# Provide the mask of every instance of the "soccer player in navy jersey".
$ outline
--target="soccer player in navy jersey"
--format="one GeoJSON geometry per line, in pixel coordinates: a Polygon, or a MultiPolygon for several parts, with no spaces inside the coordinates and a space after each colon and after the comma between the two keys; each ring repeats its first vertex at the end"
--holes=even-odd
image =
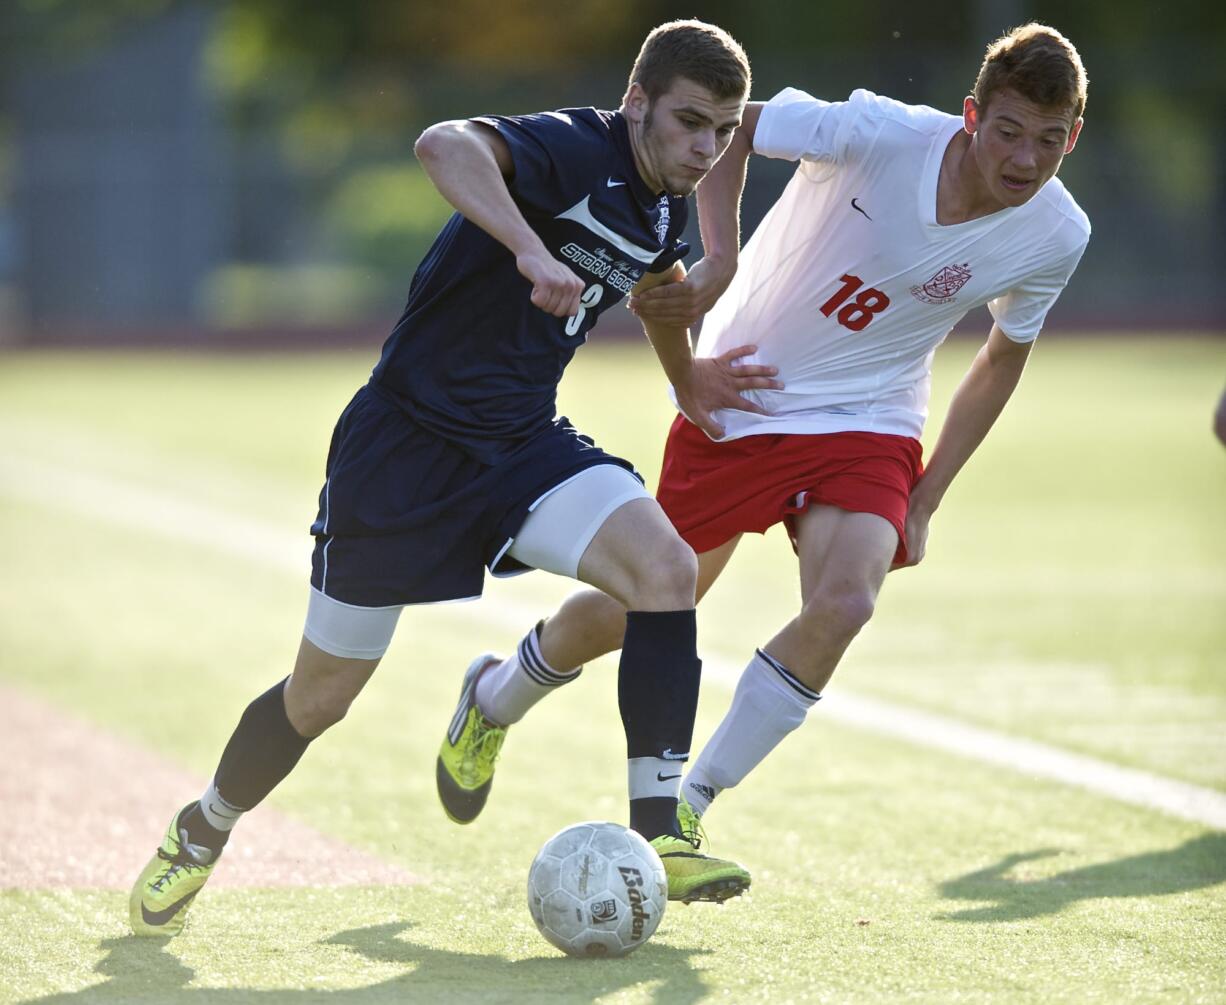
{"type": "MultiPolygon", "coordinates": [[[[1078,51],[1058,30],[1033,22],[1010,30],[988,45],[975,83],[958,116],[856,89],[846,101],[824,99],[787,87],[766,103],[749,102],[729,150],[703,183],[697,199],[706,256],[683,282],[655,288],[630,301],[639,317],[683,325],[705,313],[698,354],[717,357],[745,340],[759,345],[754,361],[776,365],[787,389],[748,392],[763,409],[720,412],[724,433],[713,437],[683,399],[667,440],[657,499],[698,558],[699,599],[724,571],[742,536],[784,523],[797,555],[801,608],[747,660],[724,719],[687,772],[679,805],[683,831],[692,832],[718,795],[743,781],[808,716],[855,636],[870,619],[889,569],[918,565],[926,551],[930,521],[949,488],[1016,390],[1033,344],[1088,245],[1091,222],[1056,174],[1080,135],[1089,83],[1078,51]],[[959,320],[978,305],[987,305],[995,323],[957,389],[927,465],[920,463],[933,354],[959,320]],[[743,249],[739,245],[738,207],[750,153],[797,162],[793,177],[743,249]]],[[[624,614],[609,594],[587,589],[569,598],[510,660],[547,661],[562,672],[617,649],[624,626],[624,614]]],[[[519,721],[491,705],[489,713],[507,725],[519,721]]]]}
{"type": "MultiPolygon", "coordinates": [[[[293,673],[247,706],[204,795],[176,812],[162,844],[133,889],[129,914],[136,934],[171,935],[183,929],[186,911],[218,860],[232,827],[289,773],[312,740],[340,719],[377,667],[405,605],[478,598],[486,571],[508,576],[534,567],[570,576],[606,592],[628,611],[619,678],[619,704],[628,747],[630,824],[652,842],[666,865],[670,899],[720,901],[749,887],[749,874],[737,864],[699,854],[676,823],[681,767],[689,751],[700,680],[695,634],[696,560],[626,460],[608,455],[555,413],[556,388],[563,371],[601,312],[632,293],[684,278],[686,198],[727,147],[741,119],[751,77],[742,48],[721,29],[695,20],[663,24],[646,38],[618,112],[579,109],[438,123],[421,134],[415,150],[432,182],[457,210],[414,275],[406,306],[370,379],[344,410],[333,434],[317,518],[308,614],[293,673]]],[[[515,673],[484,656],[470,666],[436,767],[440,798],[450,818],[467,823],[481,811],[508,720],[574,674],[549,668],[530,633],[515,673]]],[[[773,366],[737,364],[754,347],[740,346],[716,359],[694,359],[687,327],[648,322],[645,331],[688,413],[716,434],[715,409],[749,407],[739,392],[776,386],[773,366]]]]}

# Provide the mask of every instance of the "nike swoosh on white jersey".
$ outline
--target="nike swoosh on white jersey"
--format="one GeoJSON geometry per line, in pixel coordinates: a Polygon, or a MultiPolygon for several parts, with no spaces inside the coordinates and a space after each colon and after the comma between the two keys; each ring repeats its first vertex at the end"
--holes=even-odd
{"type": "Polygon", "coordinates": [[[658,249],[648,249],[635,244],[596,219],[591,213],[589,204],[590,196],[585,196],[579,203],[558,215],[555,219],[568,219],[579,223],[595,235],[600,237],[612,244],[625,254],[641,262],[650,262],[655,260],[660,253],[658,249]]]}

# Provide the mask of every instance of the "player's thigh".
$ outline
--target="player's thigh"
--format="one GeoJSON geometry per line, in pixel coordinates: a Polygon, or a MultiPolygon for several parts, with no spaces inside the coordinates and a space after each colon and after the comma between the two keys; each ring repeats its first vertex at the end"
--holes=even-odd
{"type": "Polygon", "coordinates": [[[398,606],[386,607],[362,607],[341,602],[312,587],[300,648],[286,693],[287,707],[327,704],[352,700],[370,678],[390,643],[402,608],[398,606]]]}
{"type": "Polygon", "coordinates": [[[796,517],[795,533],[800,572],[802,603],[806,603],[819,590],[826,592],[866,591],[875,598],[888,571],[898,545],[898,535],[892,524],[884,518],[873,513],[853,512],[827,505],[813,505],[796,517]]]}
{"type": "Polygon", "coordinates": [[[693,605],[698,566],[693,550],[681,539],[659,505],[650,496],[627,502],[609,515],[592,539],[580,562],[578,579],[609,594],[631,609],[641,605],[646,596],[672,604],[693,605]]]}
{"type": "Polygon", "coordinates": [[[696,593],[696,600],[700,602],[725,569],[742,536],[738,534],[723,544],[698,554],[698,569],[696,593]]]}
{"type": "Polygon", "coordinates": [[[536,502],[518,530],[507,554],[524,565],[580,580],[581,562],[614,513],[629,503],[644,501],[655,505],[641,482],[627,470],[615,464],[600,464],[586,469],[566,480],[536,502]]]}

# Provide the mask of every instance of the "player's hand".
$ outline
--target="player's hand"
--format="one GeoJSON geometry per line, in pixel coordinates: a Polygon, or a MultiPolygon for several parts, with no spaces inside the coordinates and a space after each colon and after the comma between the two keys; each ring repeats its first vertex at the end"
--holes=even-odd
{"type": "Polygon", "coordinates": [[[783,389],[783,383],[776,379],[778,367],[760,364],[739,364],[738,360],[757,351],[756,345],[734,347],[716,358],[695,358],[687,385],[675,387],[679,406],[687,418],[713,439],[722,438],[725,428],[711,416],[714,411],[725,408],[746,411],[758,414],[769,414],[761,406],[741,395],[743,391],[759,389],[783,389]]]}
{"type": "Polygon", "coordinates": [[[907,556],[904,562],[893,568],[909,568],[918,565],[925,556],[932,511],[913,490],[912,501],[908,509],[905,525],[907,556]]]}
{"type": "Polygon", "coordinates": [[[696,263],[681,282],[661,284],[629,298],[628,309],[643,320],[676,326],[691,326],[707,313],[727,288],[736,272],[736,262],[730,266],[705,258],[696,263]]]}
{"type": "Polygon", "coordinates": [[[578,312],[584,287],[577,275],[543,249],[516,256],[517,271],[533,284],[530,299],[533,305],[556,317],[570,317],[578,312]]]}

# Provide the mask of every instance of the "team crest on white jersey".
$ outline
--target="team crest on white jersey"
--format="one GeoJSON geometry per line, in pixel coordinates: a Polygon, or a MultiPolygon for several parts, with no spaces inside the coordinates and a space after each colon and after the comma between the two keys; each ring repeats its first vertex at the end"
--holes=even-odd
{"type": "Polygon", "coordinates": [[[967,262],[960,265],[953,265],[942,268],[928,281],[921,286],[910,287],[911,294],[923,303],[942,304],[950,302],[972,276],[967,262]]]}
{"type": "Polygon", "coordinates": [[[659,216],[655,227],[655,231],[658,241],[662,244],[666,238],[670,224],[670,213],[668,196],[666,194],[661,197],[659,204],[659,216]]]}

